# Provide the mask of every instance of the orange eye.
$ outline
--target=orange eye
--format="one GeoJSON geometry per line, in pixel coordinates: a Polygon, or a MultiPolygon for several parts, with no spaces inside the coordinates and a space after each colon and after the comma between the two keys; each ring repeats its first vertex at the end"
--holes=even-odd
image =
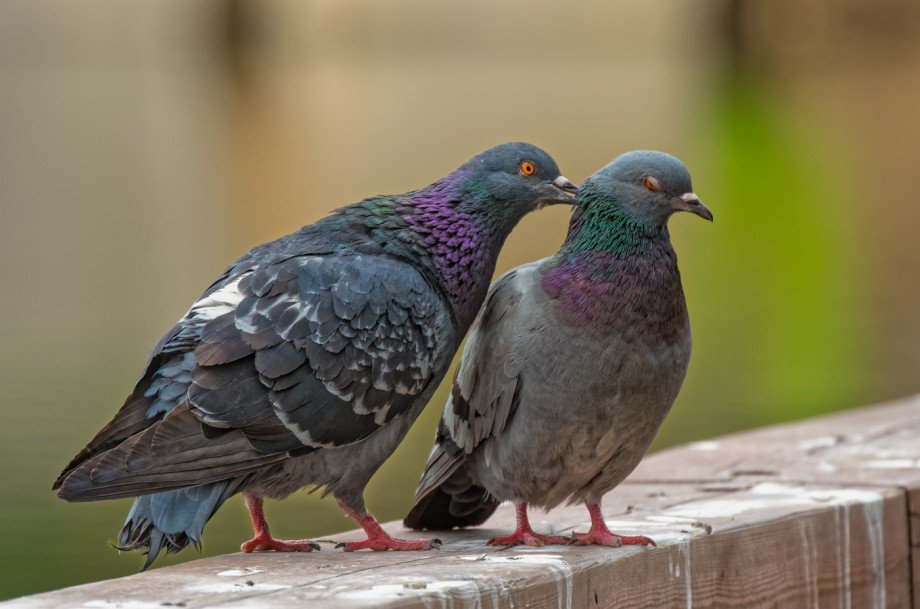
{"type": "Polygon", "coordinates": [[[526,176],[530,176],[534,174],[536,170],[535,164],[530,161],[525,161],[521,163],[520,168],[520,172],[526,176]]]}
{"type": "Polygon", "coordinates": [[[644,178],[644,185],[649,191],[656,192],[660,191],[661,187],[659,181],[653,177],[649,176],[644,178]]]}

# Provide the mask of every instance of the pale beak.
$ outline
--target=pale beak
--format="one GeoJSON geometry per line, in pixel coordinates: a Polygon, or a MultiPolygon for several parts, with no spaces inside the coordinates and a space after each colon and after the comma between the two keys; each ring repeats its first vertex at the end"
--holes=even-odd
{"type": "Polygon", "coordinates": [[[576,194],[579,190],[577,186],[565,177],[560,175],[553,181],[553,185],[562,190],[569,193],[576,194]]]}
{"type": "Polygon", "coordinates": [[[563,176],[559,176],[552,181],[542,182],[542,196],[537,204],[539,208],[555,204],[569,204],[574,205],[575,201],[573,195],[578,192],[578,187],[569,180],[563,176]]]}
{"type": "Polygon", "coordinates": [[[676,210],[684,211],[695,214],[702,218],[711,222],[713,221],[713,214],[701,201],[697,194],[691,192],[687,192],[678,197],[675,203],[676,210]]]}

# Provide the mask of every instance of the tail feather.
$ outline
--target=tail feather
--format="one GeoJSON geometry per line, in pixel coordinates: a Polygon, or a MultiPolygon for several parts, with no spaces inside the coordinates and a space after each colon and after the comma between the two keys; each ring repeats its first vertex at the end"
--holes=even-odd
{"type": "Polygon", "coordinates": [[[483,524],[496,510],[500,502],[489,494],[485,489],[474,482],[464,467],[460,466],[438,485],[427,487],[422,494],[417,495],[415,503],[404,520],[406,527],[418,530],[446,530],[483,524]]]}
{"type": "Polygon", "coordinates": [[[167,553],[180,551],[190,543],[200,550],[201,536],[205,525],[223,503],[237,491],[245,478],[241,477],[213,483],[143,496],[136,499],[120,532],[117,546],[120,550],[141,552],[147,555],[142,571],[149,567],[165,547],[167,553]]]}

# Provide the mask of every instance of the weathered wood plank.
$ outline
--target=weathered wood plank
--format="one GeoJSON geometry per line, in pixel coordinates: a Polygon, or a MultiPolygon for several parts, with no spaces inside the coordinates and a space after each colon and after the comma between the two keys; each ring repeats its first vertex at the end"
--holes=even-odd
{"type": "MultiPolygon", "coordinates": [[[[485,547],[484,540],[513,524],[513,510],[504,505],[485,528],[446,534],[442,550],[420,553],[341,553],[325,543],[323,552],[305,555],[269,554],[222,556],[10,601],[2,607],[122,607],[133,609],[176,606],[195,607],[457,607],[916,607],[914,596],[920,572],[920,400],[915,400],[746,433],[669,450],[648,458],[632,478],[605,499],[605,514],[611,527],[620,533],[649,535],[659,542],[659,548],[586,548],[562,546],[501,550],[485,547]]],[[[574,505],[534,519],[537,526],[562,532],[586,528],[588,519],[582,507],[574,505]]],[[[385,528],[399,535],[416,536],[392,522],[385,528]]],[[[335,541],[358,538],[358,532],[334,535],[335,541]]]]}
{"type": "Polygon", "coordinates": [[[920,449],[920,396],[889,404],[736,434],[665,450],[644,460],[626,483],[669,482],[737,483],[758,480],[793,480],[842,484],[890,484],[907,487],[920,487],[920,449]]]}
{"type": "Polygon", "coordinates": [[[910,538],[912,569],[912,582],[913,604],[913,609],[920,609],[920,489],[913,488],[907,493],[908,509],[908,524],[910,531],[910,538]]]}

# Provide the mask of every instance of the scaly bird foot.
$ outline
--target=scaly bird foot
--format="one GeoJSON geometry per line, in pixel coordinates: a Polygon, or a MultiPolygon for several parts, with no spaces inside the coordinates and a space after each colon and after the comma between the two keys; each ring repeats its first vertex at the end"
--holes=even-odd
{"type": "Polygon", "coordinates": [[[310,540],[282,540],[276,539],[268,535],[259,535],[241,545],[241,551],[246,553],[272,551],[281,552],[309,552],[321,549],[318,543],[310,540]]]}
{"type": "Polygon", "coordinates": [[[533,547],[541,547],[545,545],[563,545],[568,542],[568,538],[561,536],[544,535],[531,531],[516,531],[509,536],[494,537],[488,540],[487,545],[492,546],[508,546],[525,545],[533,547]]]}
{"type": "Polygon", "coordinates": [[[623,545],[627,545],[658,546],[653,540],[645,536],[621,536],[611,532],[590,530],[586,533],[573,533],[567,542],[570,545],[595,545],[611,547],[619,547],[623,545]]]}

